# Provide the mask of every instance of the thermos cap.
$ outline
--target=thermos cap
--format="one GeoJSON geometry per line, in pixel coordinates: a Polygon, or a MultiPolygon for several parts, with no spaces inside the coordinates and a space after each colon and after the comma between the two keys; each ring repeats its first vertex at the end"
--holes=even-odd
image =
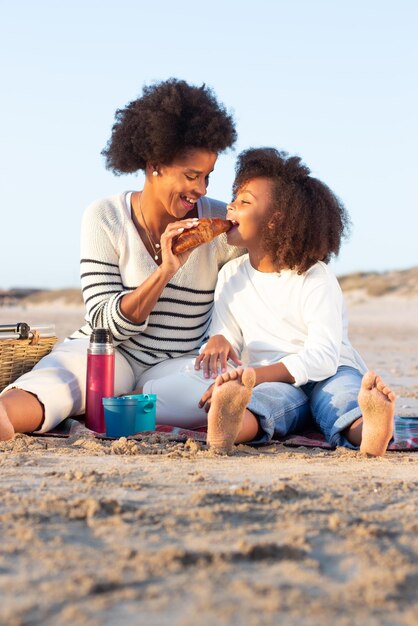
{"type": "Polygon", "coordinates": [[[97,328],[92,331],[90,339],[91,344],[92,343],[99,343],[101,344],[112,343],[112,337],[110,331],[110,330],[103,328],[97,328]]]}

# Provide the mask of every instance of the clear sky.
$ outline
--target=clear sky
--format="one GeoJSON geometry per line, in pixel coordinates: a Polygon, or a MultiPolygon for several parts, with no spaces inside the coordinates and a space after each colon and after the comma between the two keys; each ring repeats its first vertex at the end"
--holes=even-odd
{"type": "Polygon", "coordinates": [[[93,200],[128,189],[141,188],[142,175],[117,177],[106,171],[100,153],[110,135],[115,111],[140,95],[144,84],[174,76],[196,84],[207,83],[235,116],[239,139],[235,151],[220,156],[207,195],[229,201],[236,153],[250,146],[271,145],[301,156],[316,175],[326,182],[344,201],[353,222],[352,233],[333,266],[337,274],[407,268],[418,264],[417,142],[418,138],[418,6],[417,0],[214,0],[200,3],[181,0],[18,0],[0,0],[0,82],[1,204],[0,287],[77,287],[79,283],[79,230],[83,209],[93,200]]]}

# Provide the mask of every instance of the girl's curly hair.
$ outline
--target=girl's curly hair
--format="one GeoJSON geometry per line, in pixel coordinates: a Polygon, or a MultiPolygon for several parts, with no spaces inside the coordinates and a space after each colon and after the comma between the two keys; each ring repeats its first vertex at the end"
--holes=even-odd
{"type": "Polygon", "coordinates": [[[287,268],[296,270],[300,274],[305,272],[318,261],[329,262],[331,256],[338,254],[342,237],[348,236],[350,225],[349,217],[343,204],[331,190],[321,181],[311,176],[309,168],[303,164],[300,158],[272,148],[247,149],[238,156],[233,191],[234,197],[243,185],[253,179],[262,177],[272,181],[272,202],[271,211],[262,228],[262,237],[266,251],[272,254],[274,265],[279,269],[287,268]]]}
{"type": "Polygon", "coordinates": [[[147,163],[170,165],[177,155],[183,154],[191,149],[204,149],[218,154],[234,144],[237,136],[233,119],[222,104],[218,103],[212,90],[204,85],[200,87],[192,86],[182,80],[172,78],[143,87],[143,95],[116,112],[111,138],[102,153],[106,160],[106,167],[116,174],[130,173],[145,169],[147,163]]]}

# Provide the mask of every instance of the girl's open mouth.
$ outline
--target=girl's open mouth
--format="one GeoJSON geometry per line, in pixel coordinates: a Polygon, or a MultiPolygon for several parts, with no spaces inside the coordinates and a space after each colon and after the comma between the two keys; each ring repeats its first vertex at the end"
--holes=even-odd
{"type": "Polygon", "coordinates": [[[232,223],[232,226],[228,232],[230,232],[229,233],[234,231],[238,229],[239,223],[234,219],[227,217],[226,219],[232,223]]]}

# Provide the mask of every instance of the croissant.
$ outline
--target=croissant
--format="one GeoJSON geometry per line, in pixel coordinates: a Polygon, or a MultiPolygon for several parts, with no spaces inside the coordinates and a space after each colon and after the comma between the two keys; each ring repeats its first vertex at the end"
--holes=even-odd
{"type": "Polygon", "coordinates": [[[177,236],[173,243],[172,249],[174,254],[179,254],[205,243],[209,242],[217,236],[224,232],[227,232],[232,226],[231,221],[218,218],[201,218],[197,226],[193,228],[185,230],[177,236]]]}

